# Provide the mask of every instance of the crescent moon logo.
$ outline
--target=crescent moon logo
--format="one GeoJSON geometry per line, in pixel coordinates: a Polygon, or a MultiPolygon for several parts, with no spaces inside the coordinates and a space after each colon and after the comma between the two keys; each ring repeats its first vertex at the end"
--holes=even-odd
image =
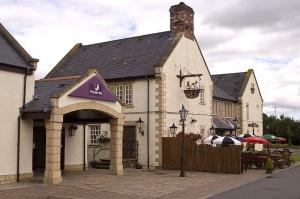
{"type": "Polygon", "coordinates": [[[100,87],[99,84],[96,84],[95,92],[96,91],[98,91],[100,87]]]}

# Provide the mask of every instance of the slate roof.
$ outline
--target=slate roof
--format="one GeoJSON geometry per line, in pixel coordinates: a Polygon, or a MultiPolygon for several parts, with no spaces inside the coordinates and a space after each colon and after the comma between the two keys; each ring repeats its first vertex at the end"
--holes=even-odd
{"type": "Polygon", "coordinates": [[[238,101],[239,94],[240,92],[247,73],[246,72],[242,72],[240,73],[232,73],[224,74],[212,75],[212,79],[214,83],[214,85],[213,96],[219,98],[236,101],[238,101]]]}
{"type": "Polygon", "coordinates": [[[7,66],[22,68],[28,68],[26,67],[32,68],[30,62],[34,61],[38,61],[38,60],[31,57],[25,50],[15,39],[5,28],[0,22],[0,64],[7,66]]]}
{"type": "Polygon", "coordinates": [[[71,78],[61,79],[53,80],[55,79],[45,80],[47,79],[39,80],[35,81],[34,99],[25,105],[25,109],[21,110],[22,113],[31,112],[47,112],[51,110],[50,107],[50,96],[57,94],[63,90],[70,84],[74,82],[80,78],[80,77],[76,78],[71,78]]]}
{"type": "Polygon", "coordinates": [[[116,79],[142,77],[149,75],[154,75],[154,66],[158,65],[161,58],[168,50],[176,35],[176,34],[169,31],[157,33],[124,39],[123,39],[88,45],[81,45],[73,52],[69,51],[70,55],[67,54],[62,60],[45,78],[80,75],[93,68],[99,72],[105,80],[116,79]]]}

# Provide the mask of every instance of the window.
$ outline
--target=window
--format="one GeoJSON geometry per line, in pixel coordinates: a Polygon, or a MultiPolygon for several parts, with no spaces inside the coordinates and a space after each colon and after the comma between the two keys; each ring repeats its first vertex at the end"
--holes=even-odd
{"type": "Polygon", "coordinates": [[[91,145],[95,145],[99,144],[99,140],[97,138],[101,133],[101,125],[92,125],[88,126],[90,127],[90,143],[91,145]]]}
{"type": "Polygon", "coordinates": [[[246,104],[246,119],[249,120],[249,104],[246,104]]]}
{"type": "Polygon", "coordinates": [[[217,100],[213,100],[213,114],[217,115],[218,103],[218,101],[217,100]]]}
{"type": "Polygon", "coordinates": [[[132,104],[132,84],[126,84],[125,87],[125,104],[132,104]]]}
{"type": "Polygon", "coordinates": [[[116,95],[121,102],[123,102],[123,85],[116,85],[116,95]]]}
{"type": "Polygon", "coordinates": [[[200,89],[199,97],[200,99],[200,103],[204,103],[204,89],[200,89]]]}
{"type": "Polygon", "coordinates": [[[226,102],[225,105],[225,117],[232,117],[232,104],[228,102],[226,102]]]}
{"type": "Polygon", "coordinates": [[[124,84],[110,85],[110,90],[112,90],[116,95],[120,101],[122,103],[127,105],[131,105],[133,102],[132,98],[133,94],[133,89],[132,84],[131,84],[127,83],[129,84],[124,84]]]}

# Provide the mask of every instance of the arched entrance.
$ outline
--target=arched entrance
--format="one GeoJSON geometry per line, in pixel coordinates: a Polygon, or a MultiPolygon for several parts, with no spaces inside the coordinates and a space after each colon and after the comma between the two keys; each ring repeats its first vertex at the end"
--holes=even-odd
{"type": "MultiPolygon", "coordinates": [[[[57,184],[62,181],[61,170],[62,166],[77,167],[81,167],[77,163],[81,160],[85,165],[86,159],[75,155],[79,153],[84,154],[78,150],[78,138],[71,140],[66,136],[62,137],[63,132],[67,133],[66,125],[79,124],[80,125],[104,121],[110,125],[110,131],[111,135],[110,142],[110,171],[112,174],[123,175],[122,154],[122,142],[124,118],[122,111],[122,106],[113,92],[109,88],[107,84],[96,70],[90,70],[85,74],[79,76],[59,77],[39,80],[35,82],[35,90],[34,99],[25,105],[22,111],[22,117],[34,121],[29,125],[35,126],[36,121],[43,131],[44,137],[43,153],[46,156],[38,160],[45,160],[45,165],[41,165],[45,168],[44,179],[44,183],[51,184],[57,184]],[[70,151],[66,154],[62,148],[65,140],[66,142],[65,149],[70,151]],[[63,163],[63,156],[70,159],[67,164],[63,163]],[[69,140],[69,147],[67,145],[69,140]],[[69,158],[71,156],[74,158],[69,158]]],[[[86,137],[83,135],[82,140],[86,137]]]]}
{"type": "Polygon", "coordinates": [[[122,138],[123,132],[124,118],[123,114],[118,112],[112,108],[106,105],[100,103],[94,102],[85,102],[75,103],[62,107],[58,107],[58,98],[51,98],[52,110],[49,119],[45,120],[46,134],[46,159],[45,170],[44,183],[51,184],[57,184],[62,181],[61,172],[61,155],[62,125],[64,122],[71,123],[78,123],[80,124],[107,121],[110,125],[111,134],[110,153],[110,173],[118,175],[123,175],[122,154],[122,138]]]}

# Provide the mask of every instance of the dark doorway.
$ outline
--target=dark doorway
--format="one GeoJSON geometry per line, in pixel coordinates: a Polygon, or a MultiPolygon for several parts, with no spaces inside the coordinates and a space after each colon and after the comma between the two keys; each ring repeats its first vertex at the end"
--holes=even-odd
{"type": "Polygon", "coordinates": [[[62,130],[61,139],[61,170],[64,170],[65,156],[65,129],[63,126],[62,130]]]}
{"type": "Polygon", "coordinates": [[[137,149],[136,132],[136,127],[134,126],[124,126],[123,133],[123,159],[136,159],[137,157],[137,149]]]}
{"type": "MultiPolygon", "coordinates": [[[[44,126],[34,126],[33,129],[33,150],[32,169],[35,171],[41,171],[45,170],[45,164],[46,158],[45,160],[46,154],[46,131],[44,126]]],[[[65,152],[65,128],[62,129],[61,142],[61,170],[65,169],[64,168],[65,152]]]]}
{"type": "Polygon", "coordinates": [[[32,164],[33,168],[31,168],[35,171],[43,171],[45,168],[45,163],[46,145],[46,131],[44,126],[34,126],[33,129],[33,155],[32,164]]]}

